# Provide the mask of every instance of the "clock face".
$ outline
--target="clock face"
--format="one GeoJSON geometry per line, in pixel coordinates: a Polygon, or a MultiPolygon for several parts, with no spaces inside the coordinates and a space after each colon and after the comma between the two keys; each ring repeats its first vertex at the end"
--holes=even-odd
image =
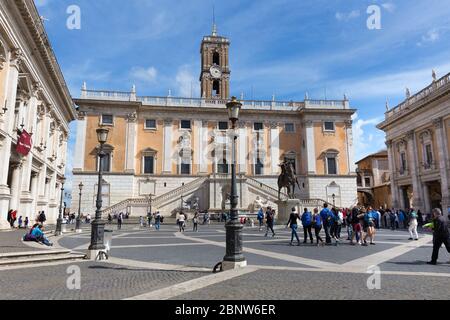
{"type": "Polygon", "coordinates": [[[212,77],[216,79],[221,77],[222,73],[221,68],[219,66],[215,65],[210,68],[210,73],[212,77]]]}

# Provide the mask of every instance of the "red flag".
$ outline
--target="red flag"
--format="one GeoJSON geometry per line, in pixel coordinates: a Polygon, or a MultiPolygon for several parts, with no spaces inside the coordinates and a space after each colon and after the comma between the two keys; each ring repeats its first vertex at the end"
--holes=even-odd
{"type": "Polygon", "coordinates": [[[19,137],[18,140],[16,150],[18,153],[26,157],[31,150],[32,146],[32,141],[31,136],[26,130],[22,130],[22,132],[19,137]]]}

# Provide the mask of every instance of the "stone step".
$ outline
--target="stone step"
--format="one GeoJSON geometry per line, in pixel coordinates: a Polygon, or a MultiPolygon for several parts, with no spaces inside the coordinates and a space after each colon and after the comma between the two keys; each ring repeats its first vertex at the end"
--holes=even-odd
{"type": "Polygon", "coordinates": [[[0,254],[0,266],[8,266],[24,264],[32,264],[48,262],[66,261],[77,260],[81,260],[85,258],[85,254],[71,252],[70,250],[46,250],[44,251],[24,252],[14,253],[10,253],[0,254]]]}

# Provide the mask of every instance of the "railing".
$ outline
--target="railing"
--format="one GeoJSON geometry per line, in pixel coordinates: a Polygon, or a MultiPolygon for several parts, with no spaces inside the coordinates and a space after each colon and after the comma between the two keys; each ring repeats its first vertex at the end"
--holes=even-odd
{"type": "Polygon", "coordinates": [[[139,206],[152,205],[152,207],[157,207],[173,198],[178,197],[185,193],[190,191],[196,188],[205,182],[209,177],[202,177],[169,192],[154,198],[151,202],[146,198],[132,198],[124,200],[102,211],[102,215],[103,217],[114,212],[124,210],[130,206],[139,206]]]}
{"type": "MultiPolygon", "coordinates": [[[[278,190],[275,189],[261,182],[249,177],[246,177],[246,182],[250,185],[265,192],[278,199],[278,190]]],[[[289,198],[288,194],[284,192],[281,192],[280,195],[289,198]]]]}
{"type": "MultiPolygon", "coordinates": [[[[140,102],[144,105],[157,106],[207,107],[212,108],[224,108],[228,100],[218,99],[188,98],[165,96],[167,97],[149,96],[137,96],[135,92],[107,91],[82,89],[81,94],[81,99],[93,99],[117,101],[135,101],[140,102]]],[[[265,100],[242,100],[243,109],[272,110],[296,111],[302,108],[323,108],[348,109],[348,100],[307,100],[304,102],[265,100]]]]}
{"type": "Polygon", "coordinates": [[[385,113],[386,120],[391,120],[399,117],[403,114],[405,110],[412,110],[410,107],[414,104],[420,101],[429,96],[433,93],[450,84],[450,73],[449,73],[422,90],[404,101],[397,106],[385,113]]]}
{"type": "Polygon", "coordinates": [[[192,191],[192,190],[197,188],[207,181],[209,177],[202,177],[200,178],[195,180],[178,188],[160,196],[155,198],[152,202],[152,206],[158,207],[159,206],[165,202],[176,197],[178,197],[184,194],[184,193],[192,191]]]}

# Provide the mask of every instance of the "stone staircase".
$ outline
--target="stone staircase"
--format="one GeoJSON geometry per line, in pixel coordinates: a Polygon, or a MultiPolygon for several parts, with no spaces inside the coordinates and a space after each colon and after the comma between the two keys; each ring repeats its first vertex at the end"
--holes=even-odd
{"type": "Polygon", "coordinates": [[[53,262],[70,261],[77,261],[85,259],[85,254],[75,253],[69,250],[61,249],[57,249],[55,250],[43,250],[39,251],[19,252],[6,253],[0,254],[0,267],[34,264],[53,262]]]}
{"type": "MultiPolygon", "coordinates": [[[[152,207],[152,211],[158,210],[167,205],[179,200],[183,196],[187,196],[194,192],[204,184],[210,178],[207,176],[201,177],[185,185],[163,194],[152,199],[151,203],[152,207]]],[[[125,212],[128,207],[138,208],[147,208],[149,205],[149,201],[145,198],[131,198],[120,202],[102,211],[102,215],[103,219],[107,218],[108,214],[112,214],[116,212],[125,212]]]]}

